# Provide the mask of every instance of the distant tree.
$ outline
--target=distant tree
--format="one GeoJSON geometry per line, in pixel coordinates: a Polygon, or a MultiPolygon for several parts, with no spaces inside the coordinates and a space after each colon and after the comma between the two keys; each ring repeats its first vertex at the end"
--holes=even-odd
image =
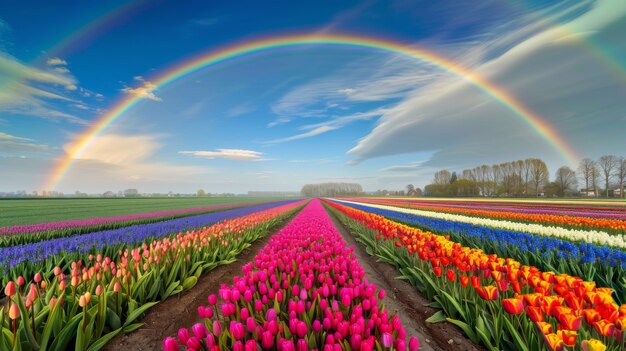
{"type": "Polygon", "coordinates": [[[138,197],[139,195],[139,193],[137,189],[131,188],[132,189],[128,189],[124,190],[124,197],[138,197]]]}
{"type": "Polygon", "coordinates": [[[626,157],[620,157],[618,161],[618,164],[616,172],[616,177],[618,181],[618,187],[620,190],[620,197],[624,199],[624,189],[626,178],[626,157]]]}
{"type": "Polygon", "coordinates": [[[450,178],[449,183],[452,184],[456,181],[457,181],[458,177],[456,173],[457,172],[452,172],[452,174],[450,178]]]}
{"type": "Polygon", "coordinates": [[[538,196],[540,191],[541,187],[545,186],[548,182],[549,176],[549,172],[547,166],[543,160],[539,159],[531,159],[529,166],[531,167],[530,172],[531,176],[530,176],[535,194],[538,196]]]}
{"type": "Polygon", "coordinates": [[[604,178],[606,197],[610,196],[609,195],[609,189],[610,181],[613,177],[616,169],[618,165],[618,158],[614,155],[605,155],[600,157],[598,161],[598,165],[604,178]]]}
{"type": "Polygon", "coordinates": [[[566,166],[563,166],[558,169],[555,176],[555,182],[558,187],[558,195],[562,197],[569,193],[574,192],[577,184],[576,174],[573,170],[566,166]]]}
{"type": "Polygon", "coordinates": [[[308,197],[326,197],[349,196],[357,196],[362,194],[363,190],[360,184],[352,183],[320,183],[318,184],[306,184],[302,187],[301,192],[302,195],[308,197]]]}
{"type": "Polygon", "coordinates": [[[442,170],[435,173],[433,181],[433,184],[442,185],[446,185],[450,184],[451,174],[448,170],[442,170]]]}
{"type": "Polygon", "coordinates": [[[203,189],[199,189],[198,191],[197,189],[196,196],[198,197],[202,197],[206,196],[206,194],[204,190],[203,189]]]}
{"type": "MultiPolygon", "coordinates": [[[[585,186],[585,196],[587,196],[590,189],[590,184],[592,187],[595,183],[594,177],[598,174],[597,166],[595,161],[589,158],[585,158],[580,161],[577,171],[579,178],[584,182],[585,186]]],[[[596,190],[594,187],[594,193],[596,190]]]]}
{"type": "Polygon", "coordinates": [[[411,193],[413,193],[415,189],[414,185],[413,184],[409,184],[406,186],[407,194],[411,195],[411,193]]]}
{"type": "Polygon", "coordinates": [[[419,197],[423,196],[423,192],[421,188],[417,187],[416,189],[415,187],[415,196],[419,197]]]}

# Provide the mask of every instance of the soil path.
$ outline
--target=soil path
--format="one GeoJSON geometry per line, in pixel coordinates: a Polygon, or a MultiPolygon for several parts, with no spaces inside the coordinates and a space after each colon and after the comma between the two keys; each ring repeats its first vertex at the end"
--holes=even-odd
{"type": "Polygon", "coordinates": [[[234,275],[241,275],[241,267],[250,262],[275,233],[279,231],[295,217],[291,217],[280,224],[268,235],[256,241],[249,247],[237,256],[237,261],[231,264],[219,266],[205,274],[201,275],[196,286],[178,296],[171,297],[161,302],[149,310],[141,322],[146,323],[141,328],[129,334],[119,335],[109,342],[103,350],[109,351],[130,350],[162,350],[162,340],[169,336],[176,336],[179,328],[184,327],[190,327],[200,320],[197,314],[197,306],[208,304],[207,299],[210,294],[217,294],[222,283],[231,284],[234,275]]]}
{"type": "Polygon", "coordinates": [[[426,306],[430,302],[417,292],[416,288],[407,282],[395,279],[399,275],[397,270],[392,265],[382,262],[378,262],[376,257],[371,256],[367,253],[363,244],[357,242],[345,227],[332,212],[327,211],[331,218],[349,246],[355,246],[354,252],[359,262],[365,269],[367,278],[378,287],[385,290],[388,294],[383,301],[386,308],[398,314],[409,337],[416,336],[420,339],[420,350],[449,351],[484,351],[483,347],[474,343],[465,337],[463,333],[455,326],[449,323],[442,323],[432,324],[424,321],[438,310],[426,306]]]}

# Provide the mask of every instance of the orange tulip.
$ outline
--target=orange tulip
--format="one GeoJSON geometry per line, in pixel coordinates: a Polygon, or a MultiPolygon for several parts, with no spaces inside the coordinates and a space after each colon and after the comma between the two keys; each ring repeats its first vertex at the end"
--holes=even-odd
{"type": "Polygon", "coordinates": [[[576,316],[572,314],[567,314],[563,313],[558,315],[557,318],[564,329],[571,330],[578,330],[580,327],[582,320],[583,316],[576,316]]]}
{"type": "Polygon", "coordinates": [[[598,333],[602,335],[603,336],[612,336],[615,330],[615,325],[609,321],[604,319],[603,319],[594,323],[594,327],[598,333]]]}
{"type": "Polygon", "coordinates": [[[5,288],[5,295],[11,297],[16,293],[16,289],[15,284],[13,281],[9,281],[5,288]]]}
{"type": "Polygon", "coordinates": [[[541,332],[545,335],[551,333],[553,330],[553,328],[551,324],[550,323],[541,321],[536,323],[541,332]]]}
{"type": "Polygon", "coordinates": [[[507,299],[503,299],[502,302],[505,311],[510,314],[519,314],[523,312],[524,310],[524,305],[522,300],[520,299],[514,298],[511,298],[507,299]]]}
{"type": "Polygon", "coordinates": [[[544,320],[544,316],[540,308],[533,306],[527,306],[526,308],[526,312],[529,318],[530,319],[534,322],[541,322],[544,320]]]}
{"type": "Polygon", "coordinates": [[[461,275],[459,278],[462,286],[465,287],[469,284],[470,279],[469,277],[465,275],[461,275]]]}
{"type": "Polygon", "coordinates": [[[499,295],[498,289],[495,286],[491,285],[490,286],[486,286],[477,288],[476,290],[479,295],[483,300],[490,301],[497,299],[498,299],[499,295]]]}
{"type": "Polygon", "coordinates": [[[586,322],[591,325],[600,320],[601,318],[600,314],[594,309],[585,309],[583,310],[582,310],[585,317],[586,322]]]}
{"type": "Polygon", "coordinates": [[[14,320],[18,318],[19,316],[19,308],[17,304],[12,304],[9,310],[9,318],[12,320],[14,320]]]}
{"type": "Polygon", "coordinates": [[[565,330],[561,330],[561,337],[565,345],[566,346],[571,347],[576,345],[577,333],[576,331],[565,330]]]}
{"type": "Polygon", "coordinates": [[[550,334],[544,335],[544,338],[549,348],[550,349],[554,351],[559,351],[563,349],[564,343],[564,342],[561,337],[557,334],[552,333],[550,334]]]}

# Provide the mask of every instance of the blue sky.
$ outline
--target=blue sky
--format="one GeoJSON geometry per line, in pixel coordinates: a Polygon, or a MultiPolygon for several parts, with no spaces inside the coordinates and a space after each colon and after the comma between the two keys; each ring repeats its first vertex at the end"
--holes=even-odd
{"type": "Polygon", "coordinates": [[[626,3],[620,0],[582,1],[344,1],[298,2],[218,1],[45,2],[23,1],[0,4],[0,191],[43,190],[42,185],[75,138],[128,94],[142,96],[143,102],[122,116],[96,138],[54,190],[98,192],[135,187],[144,192],[192,192],[200,188],[213,192],[245,192],[249,190],[298,190],[305,182],[352,181],[361,183],[366,190],[401,189],[407,184],[426,185],[435,171],[442,168],[454,170],[530,157],[544,158],[553,170],[568,162],[538,134],[466,80],[431,64],[389,54],[344,47],[304,47],[248,57],[196,73],[167,87],[154,87],[150,80],[162,70],[199,53],[259,37],[290,33],[348,33],[374,36],[438,52],[500,85],[546,119],[583,158],[610,153],[626,156],[626,41],[626,3]],[[102,21],[103,16],[120,8],[115,17],[102,21]]]}

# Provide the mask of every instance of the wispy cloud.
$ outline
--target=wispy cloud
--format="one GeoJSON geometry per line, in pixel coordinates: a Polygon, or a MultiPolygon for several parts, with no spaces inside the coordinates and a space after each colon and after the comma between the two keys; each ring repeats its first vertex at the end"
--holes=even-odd
{"type": "MultiPolygon", "coordinates": [[[[494,28],[493,39],[475,45],[482,54],[464,50],[473,58],[480,57],[482,61],[472,68],[496,84],[505,88],[546,120],[572,144],[590,156],[609,150],[618,152],[626,147],[626,140],[613,130],[626,126],[618,120],[626,111],[623,92],[626,85],[623,74],[616,74],[613,68],[577,40],[583,38],[610,46],[614,55],[626,55],[626,42],[617,39],[626,28],[626,3],[610,1],[597,1],[584,11],[573,12],[568,8],[565,14],[574,18],[561,27],[528,21],[525,17],[519,21],[517,29],[509,28],[509,32],[494,28]]],[[[371,158],[439,149],[425,165],[439,167],[468,167],[490,160],[497,162],[526,157],[543,157],[554,167],[566,162],[556,150],[522,121],[496,101],[487,97],[467,80],[446,75],[417,90],[384,113],[373,130],[348,152],[357,162],[371,158]]]]}
{"type": "Polygon", "coordinates": [[[141,76],[137,76],[133,79],[139,83],[140,85],[133,88],[125,86],[121,91],[127,94],[142,98],[149,99],[155,101],[161,101],[161,98],[155,95],[153,91],[157,89],[157,86],[151,82],[146,80],[141,76]]]}
{"type": "Polygon", "coordinates": [[[406,164],[396,165],[389,166],[381,169],[382,172],[413,172],[422,168],[423,168],[422,165],[423,161],[418,161],[420,162],[415,162],[406,164]]]}
{"type": "Polygon", "coordinates": [[[55,58],[50,58],[46,61],[46,65],[51,66],[66,66],[67,64],[67,62],[65,60],[58,57],[53,57],[55,58]]]}
{"type": "Polygon", "coordinates": [[[48,151],[49,148],[48,145],[42,144],[37,144],[33,142],[35,140],[31,139],[12,135],[6,133],[0,132],[0,152],[6,153],[25,152],[43,152],[48,151]]]}
{"type": "Polygon", "coordinates": [[[247,103],[243,103],[234,107],[227,111],[227,116],[230,117],[237,117],[248,114],[254,112],[257,108],[247,103]]]}
{"type": "Polygon", "coordinates": [[[190,155],[210,159],[214,159],[218,158],[223,159],[241,161],[267,161],[272,159],[265,158],[264,153],[256,151],[239,149],[218,149],[214,151],[180,151],[179,154],[190,155]]]}
{"type": "Polygon", "coordinates": [[[0,81],[9,88],[0,90],[0,112],[4,112],[19,115],[34,116],[56,121],[63,120],[73,123],[86,124],[84,120],[66,112],[50,102],[63,102],[78,103],[78,101],[71,97],[71,91],[76,89],[77,80],[66,72],[58,72],[52,69],[41,69],[23,64],[13,57],[0,53],[0,81]]]}

